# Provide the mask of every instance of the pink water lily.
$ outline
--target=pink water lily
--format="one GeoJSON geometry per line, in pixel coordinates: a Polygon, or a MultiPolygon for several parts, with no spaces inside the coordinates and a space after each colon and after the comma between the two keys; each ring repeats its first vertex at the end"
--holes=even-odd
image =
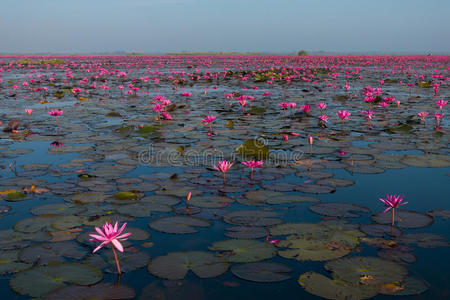
{"type": "Polygon", "coordinates": [[[349,111],[345,110],[339,110],[336,114],[340,119],[341,117],[342,123],[342,132],[344,129],[344,120],[348,119],[350,117],[351,113],[349,111]]]}
{"type": "Polygon", "coordinates": [[[233,165],[233,163],[225,160],[221,161],[219,161],[218,166],[214,165],[213,167],[220,172],[223,173],[223,177],[224,185],[226,182],[226,174],[228,171],[233,165]]]}
{"type": "Polygon", "coordinates": [[[426,112],[422,111],[423,112],[420,112],[417,114],[421,121],[425,122],[423,123],[427,122],[425,120],[426,116],[430,113],[426,112]]]}
{"type": "Polygon", "coordinates": [[[262,161],[256,161],[253,160],[249,161],[245,161],[241,163],[246,166],[246,167],[251,169],[251,172],[250,179],[253,180],[253,171],[255,167],[259,167],[263,165],[265,163],[262,161]]]}
{"type": "Polygon", "coordinates": [[[442,111],[444,106],[446,106],[448,103],[449,102],[442,99],[439,100],[434,103],[440,108],[441,112],[442,111]]]}
{"type": "Polygon", "coordinates": [[[205,125],[209,125],[209,131],[208,135],[211,136],[213,132],[212,129],[212,123],[216,118],[215,116],[209,115],[207,117],[202,119],[202,121],[203,121],[205,125]]]}
{"type": "Polygon", "coordinates": [[[394,226],[394,219],[395,209],[399,207],[400,206],[407,204],[408,202],[401,203],[403,202],[404,196],[400,195],[397,196],[392,194],[390,195],[386,195],[386,199],[380,198],[378,199],[381,201],[385,204],[385,207],[388,207],[382,212],[384,213],[392,209],[392,226],[394,226]]]}
{"type": "Polygon", "coordinates": [[[94,227],[98,234],[88,234],[93,238],[89,241],[99,241],[102,243],[98,247],[93,250],[93,254],[99,250],[103,247],[110,243],[114,246],[112,248],[115,259],[117,268],[119,274],[121,274],[120,267],[115,250],[116,249],[121,252],[125,251],[124,250],[121,242],[125,241],[132,233],[126,233],[122,234],[127,224],[128,223],[124,223],[119,230],[117,221],[113,227],[110,223],[106,222],[103,226],[103,230],[97,227],[94,227]]]}

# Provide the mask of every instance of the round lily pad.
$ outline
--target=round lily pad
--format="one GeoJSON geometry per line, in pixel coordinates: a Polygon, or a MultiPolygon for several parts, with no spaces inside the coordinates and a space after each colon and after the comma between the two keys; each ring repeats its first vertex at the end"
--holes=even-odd
{"type": "Polygon", "coordinates": [[[128,215],[134,217],[147,217],[151,216],[154,212],[169,212],[171,211],[171,207],[167,205],[163,204],[156,204],[144,202],[128,204],[123,205],[119,205],[117,208],[117,212],[121,214],[128,215]]]}
{"type": "Polygon", "coordinates": [[[250,281],[267,283],[274,282],[278,282],[290,279],[290,275],[291,269],[285,265],[279,263],[269,262],[256,262],[252,263],[247,263],[233,266],[230,271],[236,276],[243,279],[250,281]]]}
{"type": "Polygon", "coordinates": [[[360,217],[360,215],[354,212],[360,212],[367,213],[371,212],[369,208],[354,204],[349,203],[335,202],[326,202],[324,203],[320,203],[312,205],[309,207],[311,211],[321,215],[328,216],[343,218],[353,218],[360,217]]]}
{"type": "Polygon", "coordinates": [[[380,251],[377,252],[377,255],[381,258],[401,263],[412,263],[416,261],[417,260],[416,256],[412,253],[404,251],[401,251],[401,249],[397,249],[396,248],[392,249],[384,249],[380,251]]]}
{"type": "Polygon", "coordinates": [[[54,216],[37,216],[28,218],[19,221],[14,225],[14,229],[17,231],[24,233],[33,233],[38,231],[44,228],[49,228],[50,226],[58,217],[54,216]]]}
{"type": "Polygon", "coordinates": [[[21,262],[18,256],[20,251],[16,250],[7,250],[5,251],[0,251],[0,274],[5,274],[18,272],[25,269],[32,267],[32,264],[21,262]]]}
{"type": "Polygon", "coordinates": [[[415,277],[406,277],[403,281],[399,282],[397,281],[390,283],[385,284],[381,286],[380,291],[381,294],[399,296],[406,296],[417,295],[422,293],[428,290],[429,284],[423,280],[415,277]]]}
{"type": "Polygon", "coordinates": [[[35,207],[31,208],[30,211],[32,214],[37,215],[53,214],[60,215],[73,215],[79,213],[85,209],[85,208],[79,205],[72,204],[68,203],[57,203],[53,204],[48,204],[35,207]]]}
{"type": "Polygon", "coordinates": [[[397,237],[401,236],[402,232],[399,228],[395,227],[390,226],[392,225],[387,225],[371,223],[369,224],[362,224],[360,227],[361,231],[369,235],[378,237],[382,237],[386,235],[392,236],[393,237],[397,237]]]}
{"type": "Polygon", "coordinates": [[[119,192],[114,195],[114,198],[117,200],[135,200],[139,199],[139,195],[137,193],[130,191],[122,191],[124,192],[119,192]]]}
{"type": "Polygon", "coordinates": [[[400,237],[400,238],[396,241],[401,242],[408,244],[417,244],[417,246],[424,248],[446,247],[450,246],[450,243],[446,241],[448,239],[444,236],[432,233],[411,233],[400,237]]]}
{"type": "Polygon", "coordinates": [[[295,234],[295,238],[310,240],[323,241],[330,244],[330,247],[338,249],[347,247],[352,248],[356,247],[360,243],[360,238],[364,236],[364,234],[358,230],[350,226],[345,226],[329,224],[303,223],[288,223],[286,224],[281,224],[270,228],[270,234],[275,236],[278,235],[295,234]]]}
{"type": "Polygon", "coordinates": [[[126,286],[122,284],[102,282],[91,286],[78,286],[76,285],[66,286],[49,293],[44,296],[45,299],[54,300],[63,300],[86,299],[132,299],[136,297],[136,293],[133,288],[126,286]]]}
{"type": "Polygon", "coordinates": [[[190,269],[191,271],[201,278],[210,278],[218,276],[226,272],[229,266],[225,259],[217,257],[212,253],[200,251],[191,251],[187,252],[172,252],[165,256],[161,256],[156,258],[147,266],[150,273],[158,277],[173,280],[182,280],[190,269]]]}
{"type": "Polygon", "coordinates": [[[346,257],[331,261],[325,264],[325,269],[332,272],[334,277],[354,284],[377,285],[389,283],[396,281],[401,281],[407,276],[407,271],[405,267],[392,261],[385,260],[375,257],[370,257],[354,256],[352,257],[346,257]]]}
{"type": "Polygon", "coordinates": [[[316,179],[315,184],[321,185],[325,185],[333,187],[345,187],[350,186],[355,184],[355,182],[354,181],[342,178],[326,178],[324,179],[317,180],[316,179]]]}
{"type": "Polygon", "coordinates": [[[263,227],[238,226],[234,226],[236,227],[229,227],[224,230],[228,231],[225,234],[227,237],[239,239],[253,239],[260,238],[264,237],[268,235],[268,231],[263,227]]]}
{"type": "MultiPolygon", "coordinates": [[[[130,251],[125,250],[124,252],[116,253],[120,264],[121,271],[125,273],[131,272],[147,266],[148,262],[150,261],[151,257],[147,252],[134,250],[130,251]]],[[[106,272],[111,273],[117,273],[114,256],[112,251],[104,251],[99,254],[94,254],[89,257],[85,260],[85,263],[93,267],[100,269],[105,269],[106,272]]]]}
{"type": "Polygon", "coordinates": [[[83,258],[87,253],[86,249],[79,247],[79,244],[72,242],[58,242],[56,243],[49,243],[39,244],[33,245],[23,249],[20,253],[19,257],[23,261],[29,263],[37,263],[41,265],[46,265],[52,262],[64,262],[65,258],[78,259],[76,260],[83,258]]]}
{"type": "Polygon", "coordinates": [[[231,239],[213,243],[212,246],[208,247],[211,250],[220,251],[231,262],[254,262],[263,260],[271,258],[276,255],[276,248],[272,244],[253,240],[245,240],[231,239]]]}
{"type": "Polygon", "coordinates": [[[17,273],[9,282],[12,289],[22,295],[28,295],[32,297],[39,297],[49,292],[66,285],[66,284],[89,285],[95,284],[104,278],[99,270],[86,265],[73,263],[57,263],[50,265],[37,267],[17,273]]]}
{"type": "MultiPolygon", "coordinates": [[[[418,228],[425,227],[430,225],[435,221],[432,217],[428,215],[413,211],[396,209],[394,217],[395,223],[398,227],[403,228],[418,228]]],[[[380,212],[371,216],[372,220],[377,223],[382,224],[391,224],[392,220],[391,212],[387,213],[380,212]]]]}
{"type": "Polygon", "coordinates": [[[86,192],[84,193],[80,193],[73,195],[69,198],[71,202],[84,204],[93,203],[99,203],[104,201],[108,197],[102,193],[94,192],[86,192]]]}
{"type": "Polygon", "coordinates": [[[230,203],[234,202],[234,200],[230,198],[221,196],[203,196],[201,197],[193,197],[189,202],[190,205],[205,208],[218,208],[225,207],[229,206],[230,203]]]}
{"type": "Polygon", "coordinates": [[[309,260],[314,261],[321,261],[339,258],[344,256],[350,253],[350,248],[344,244],[339,244],[336,242],[329,242],[325,240],[311,240],[296,238],[294,236],[282,241],[277,244],[277,247],[290,248],[286,250],[279,250],[278,253],[281,257],[288,258],[294,258],[300,261],[305,261],[309,260]]]}
{"type": "Polygon", "coordinates": [[[152,229],[162,232],[166,233],[181,234],[195,233],[199,231],[194,227],[208,227],[211,225],[208,221],[198,218],[187,216],[172,216],[170,217],[165,217],[157,219],[149,223],[148,226],[152,229]]]}
{"type": "Polygon", "coordinates": [[[319,199],[315,198],[316,197],[305,196],[290,194],[286,194],[284,195],[280,195],[269,198],[266,202],[269,204],[282,204],[293,203],[314,202],[319,202],[319,199]]]}
{"type": "Polygon", "coordinates": [[[336,188],[325,185],[313,184],[303,184],[297,186],[296,190],[304,193],[317,194],[322,194],[331,193],[335,192],[335,189],[336,188]]]}
{"type": "Polygon", "coordinates": [[[366,299],[371,298],[378,294],[378,288],[374,286],[368,285],[354,284],[337,279],[331,279],[321,274],[314,272],[308,272],[303,274],[299,277],[298,282],[307,292],[320,297],[328,299],[337,299],[341,300],[348,299],[366,299]]]}
{"type": "Polygon", "coordinates": [[[269,226],[282,223],[282,220],[277,218],[280,214],[276,212],[272,211],[264,210],[241,210],[239,211],[233,211],[224,215],[223,220],[227,223],[235,225],[250,226],[269,226]]]}

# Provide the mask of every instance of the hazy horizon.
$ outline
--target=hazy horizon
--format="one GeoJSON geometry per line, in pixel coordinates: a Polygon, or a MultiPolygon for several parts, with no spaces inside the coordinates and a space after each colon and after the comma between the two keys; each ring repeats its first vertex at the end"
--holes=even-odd
{"type": "Polygon", "coordinates": [[[187,0],[136,0],[122,1],[106,0],[69,2],[52,0],[3,0],[0,22],[0,54],[89,54],[138,52],[148,54],[164,54],[168,52],[260,52],[266,54],[292,54],[303,49],[312,53],[365,54],[450,54],[450,19],[446,16],[450,10],[450,0],[434,0],[426,2],[417,0],[384,0],[376,1],[362,0],[358,1],[342,0],[297,1],[291,0],[270,1],[266,0],[229,1],[187,0]]]}

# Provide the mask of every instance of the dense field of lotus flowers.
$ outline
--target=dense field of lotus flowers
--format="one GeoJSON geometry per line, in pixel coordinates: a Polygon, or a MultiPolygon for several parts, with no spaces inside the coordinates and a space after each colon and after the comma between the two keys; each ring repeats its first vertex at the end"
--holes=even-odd
{"type": "Polygon", "coordinates": [[[82,299],[228,299],[232,298],[339,299],[388,299],[402,295],[414,299],[449,299],[450,262],[448,258],[450,174],[448,103],[450,56],[176,56],[0,56],[0,275],[0,289],[5,298],[82,299]]]}

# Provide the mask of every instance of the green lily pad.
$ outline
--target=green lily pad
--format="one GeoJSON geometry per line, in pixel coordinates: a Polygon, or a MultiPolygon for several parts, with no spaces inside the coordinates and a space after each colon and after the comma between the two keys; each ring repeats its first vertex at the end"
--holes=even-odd
{"type": "Polygon", "coordinates": [[[34,207],[30,209],[30,212],[35,215],[44,215],[48,214],[63,215],[72,215],[77,214],[85,210],[85,208],[79,205],[76,205],[68,203],[57,203],[53,204],[48,204],[34,207]]]}
{"type": "Polygon", "coordinates": [[[355,284],[361,283],[367,285],[378,285],[389,283],[396,281],[401,281],[407,276],[407,271],[405,267],[394,262],[375,257],[351,256],[353,257],[346,257],[331,261],[325,264],[325,269],[333,273],[333,277],[355,284]]]}
{"type": "Polygon", "coordinates": [[[274,282],[279,282],[290,279],[290,275],[291,269],[285,265],[279,263],[269,262],[255,262],[253,263],[249,263],[236,265],[231,268],[231,272],[236,276],[243,279],[250,281],[267,283],[274,282]]]}
{"type": "Polygon", "coordinates": [[[26,218],[19,221],[14,225],[14,229],[19,232],[26,233],[33,233],[45,228],[49,229],[51,225],[58,217],[56,216],[33,216],[35,217],[26,218]]]}
{"type": "Polygon", "coordinates": [[[304,193],[317,194],[322,194],[331,193],[335,192],[335,188],[330,186],[325,185],[311,184],[301,184],[303,185],[299,185],[294,189],[296,190],[304,193]]]}
{"type": "Polygon", "coordinates": [[[359,284],[354,284],[337,279],[331,279],[321,274],[314,272],[308,272],[303,274],[299,277],[298,282],[306,291],[314,295],[327,299],[334,299],[343,300],[354,299],[354,300],[371,298],[378,294],[378,289],[374,286],[370,286],[359,284]]]}
{"type": "Polygon", "coordinates": [[[25,263],[20,261],[19,256],[19,251],[17,250],[5,250],[0,252],[0,274],[4,275],[5,274],[13,273],[21,271],[28,268],[32,267],[32,264],[25,263]]]}
{"type": "Polygon", "coordinates": [[[79,193],[71,196],[70,199],[71,202],[84,204],[93,203],[99,203],[104,202],[107,197],[107,196],[102,193],[92,192],[86,192],[84,193],[79,193]]]}
{"type": "Polygon", "coordinates": [[[231,239],[213,243],[208,249],[212,250],[219,251],[231,262],[254,262],[263,260],[271,258],[276,255],[276,248],[272,244],[253,240],[243,240],[231,239]]]}
{"type": "Polygon", "coordinates": [[[335,242],[331,242],[324,240],[310,240],[298,238],[294,236],[284,240],[280,241],[276,246],[290,249],[285,250],[279,250],[278,253],[281,257],[288,258],[294,258],[300,261],[305,261],[309,260],[314,261],[322,261],[339,258],[344,256],[350,253],[350,249],[345,245],[339,244],[335,242]]]}
{"type": "MultiPolygon", "coordinates": [[[[428,226],[432,224],[434,220],[431,216],[417,212],[413,211],[396,209],[395,211],[394,220],[396,225],[401,228],[419,228],[428,226]]],[[[371,216],[371,219],[375,222],[381,224],[391,224],[392,220],[392,216],[390,212],[386,213],[381,212],[371,216]]]]}
{"type": "Polygon", "coordinates": [[[66,285],[66,284],[89,285],[95,284],[104,278],[99,270],[86,265],[73,263],[57,263],[50,265],[37,267],[17,273],[9,282],[12,289],[22,295],[28,295],[32,297],[39,297],[49,292],[66,285]]]}
{"type": "Polygon", "coordinates": [[[135,200],[139,199],[139,195],[131,191],[122,191],[124,192],[119,192],[114,195],[114,198],[118,200],[135,200]]]}
{"type": "Polygon", "coordinates": [[[195,233],[199,231],[194,227],[208,227],[212,224],[205,220],[198,218],[187,216],[172,216],[170,217],[165,217],[157,219],[149,223],[148,226],[152,229],[162,232],[166,233],[181,234],[195,233]]]}
{"type": "MultiPolygon", "coordinates": [[[[151,257],[147,252],[143,251],[135,251],[131,252],[125,250],[122,254],[122,252],[117,253],[118,258],[120,266],[122,272],[127,273],[140,269],[144,267],[148,264],[151,259],[151,257]]],[[[103,251],[101,255],[95,254],[89,257],[85,261],[85,263],[93,267],[100,269],[105,269],[106,272],[111,273],[117,273],[114,256],[112,251],[103,251]]]]}
{"type": "Polygon", "coordinates": [[[224,230],[228,231],[225,234],[227,237],[239,239],[253,239],[265,237],[268,235],[268,231],[263,227],[238,226],[234,226],[236,227],[229,227],[224,230]]]}
{"type": "Polygon", "coordinates": [[[233,211],[228,213],[223,216],[223,220],[227,223],[235,225],[250,226],[269,226],[282,223],[281,219],[275,218],[281,215],[277,212],[265,210],[242,210],[240,211],[233,211]]]}
{"type": "Polygon", "coordinates": [[[237,153],[242,155],[247,158],[252,158],[252,157],[260,160],[265,159],[267,158],[269,154],[269,150],[268,146],[264,144],[264,142],[260,139],[249,139],[244,142],[239,146],[235,149],[237,153]]]}
{"type": "Polygon", "coordinates": [[[320,203],[312,205],[309,207],[311,211],[321,215],[334,217],[345,218],[353,218],[360,217],[360,215],[354,212],[360,212],[367,213],[371,212],[369,208],[354,204],[349,203],[333,202],[327,202],[325,203],[320,203]]]}
{"type": "Polygon", "coordinates": [[[360,227],[361,231],[369,235],[375,236],[378,237],[382,237],[386,235],[392,236],[394,237],[398,237],[402,235],[402,231],[399,228],[395,227],[390,226],[392,225],[387,225],[371,223],[372,224],[362,224],[360,227]]]}
{"type": "Polygon", "coordinates": [[[380,291],[381,294],[399,296],[408,296],[421,294],[429,289],[429,284],[423,280],[415,277],[407,277],[401,282],[397,281],[393,282],[382,285],[380,291]]]}
{"type": "Polygon", "coordinates": [[[181,280],[186,276],[189,270],[201,278],[211,278],[216,277],[226,272],[229,266],[225,259],[217,257],[212,253],[200,251],[191,251],[187,252],[172,252],[165,256],[161,256],[156,258],[147,266],[150,273],[158,277],[171,280],[181,280]]]}
{"type": "Polygon", "coordinates": [[[54,300],[64,300],[87,299],[133,299],[136,297],[136,293],[133,288],[126,286],[122,284],[102,282],[91,286],[78,286],[76,285],[66,286],[49,293],[44,296],[45,299],[54,300]]]}
{"type": "Polygon", "coordinates": [[[148,217],[152,216],[154,212],[169,212],[173,210],[170,206],[163,204],[155,204],[143,202],[139,202],[141,203],[135,203],[131,204],[121,205],[117,207],[117,212],[121,214],[128,215],[134,217],[148,217]]]}
{"type": "Polygon", "coordinates": [[[12,201],[12,202],[24,200],[24,198],[27,196],[24,193],[20,192],[12,192],[5,195],[7,196],[6,200],[8,201],[12,201]]]}
{"type": "Polygon", "coordinates": [[[234,200],[230,198],[221,196],[203,196],[201,197],[193,197],[189,202],[190,205],[205,208],[218,208],[225,207],[229,206],[230,203],[234,202],[234,200]]]}
{"type": "Polygon", "coordinates": [[[41,265],[46,265],[52,262],[64,262],[65,258],[78,259],[76,260],[83,258],[88,252],[84,249],[80,248],[78,243],[72,242],[58,242],[56,243],[49,243],[39,244],[33,245],[23,249],[20,253],[19,257],[23,261],[27,263],[37,263],[41,265]]]}
{"type": "Polygon", "coordinates": [[[274,226],[270,228],[270,234],[275,236],[278,235],[295,234],[295,238],[310,240],[322,241],[330,244],[330,247],[335,248],[346,248],[344,247],[352,248],[356,247],[360,242],[360,238],[364,236],[364,234],[358,230],[352,227],[347,228],[344,226],[328,224],[304,223],[288,223],[274,226]]]}

